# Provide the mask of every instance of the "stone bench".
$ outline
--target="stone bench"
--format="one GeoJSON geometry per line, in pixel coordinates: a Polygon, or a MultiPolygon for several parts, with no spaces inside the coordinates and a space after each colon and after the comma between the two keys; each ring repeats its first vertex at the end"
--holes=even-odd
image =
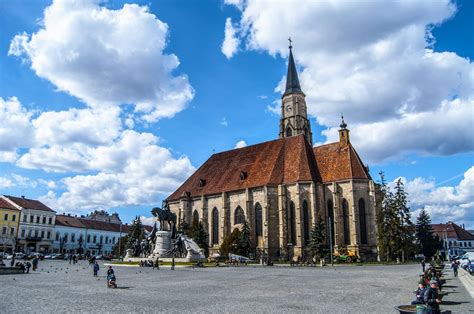
{"type": "Polygon", "coordinates": [[[14,267],[0,266],[0,275],[17,274],[22,274],[25,272],[19,267],[14,267]]]}

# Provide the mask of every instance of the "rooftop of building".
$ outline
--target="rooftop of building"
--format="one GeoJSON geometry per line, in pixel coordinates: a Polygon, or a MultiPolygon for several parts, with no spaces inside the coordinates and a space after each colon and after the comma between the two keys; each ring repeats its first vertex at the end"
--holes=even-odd
{"type": "Polygon", "coordinates": [[[23,209],[29,209],[43,211],[52,212],[56,212],[41,202],[40,201],[26,198],[24,196],[20,197],[17,197],[8,195],[4,195],[4,197],[15,204],[23,209]]]}
{"type": "Polygon", "coordinates": [[[471,233],[460,226],[451,221],[448,222],[444,224],[432,224],[433,231],[437,234],[442,238],[446,236],[449,238],[455,238],[459,240],[465,241],[466,240],[474,240],[474,234],[471,233]]]}

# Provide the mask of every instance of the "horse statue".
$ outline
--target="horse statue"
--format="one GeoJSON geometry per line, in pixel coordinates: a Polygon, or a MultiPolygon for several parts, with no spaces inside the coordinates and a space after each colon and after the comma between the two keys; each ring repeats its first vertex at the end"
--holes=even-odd
{"type": "Polygon", "coordinates": [[[168,223],[169,229],[172,233],[173,240],[176,236],[176,215],[170,211],[169,206],[167,201],[165,200],[162,204],[162,208],[160,208],[156,207],[151,210],[151,213],[159,220],[160,224],[160,230],[164,230],[165,222],[168,223]]]}

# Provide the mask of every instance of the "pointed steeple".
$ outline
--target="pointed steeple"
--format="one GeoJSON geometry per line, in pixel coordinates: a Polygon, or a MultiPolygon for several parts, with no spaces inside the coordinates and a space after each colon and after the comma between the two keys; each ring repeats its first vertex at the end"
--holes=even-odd
{"type": "Polygon", "coordinates": [[[292,52],[291,38],[288,38],[290,44],[289,47],[290,53],[289,51],[288,68],[286,86],[285,92],[283,96],[294,93],[299,93],[304,95],[304,94],[301,89],[295,64],[294,59],[292,52]]]}

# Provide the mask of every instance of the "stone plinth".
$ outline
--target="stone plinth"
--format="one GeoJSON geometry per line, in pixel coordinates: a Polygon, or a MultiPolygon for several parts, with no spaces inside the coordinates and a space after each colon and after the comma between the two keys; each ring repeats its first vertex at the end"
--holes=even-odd
{"type": "Polygon", "coordinates": [[[166,231],[157,231],[156,234],[156,242],[155,247],[153,253],[153,255],[157,257],[161,257],[165,256],[168,251],[172,248],[171,233],[172,232],[166,231]]]}

